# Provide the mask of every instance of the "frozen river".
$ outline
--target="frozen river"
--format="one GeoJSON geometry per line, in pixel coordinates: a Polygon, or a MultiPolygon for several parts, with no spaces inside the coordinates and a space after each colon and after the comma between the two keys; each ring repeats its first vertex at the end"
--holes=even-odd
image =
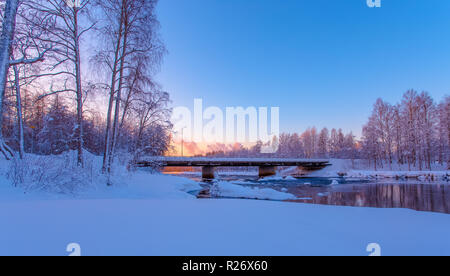
{"type": "MultiPolygon", "coordinates": [[[[335,178],[322,178],[318,177],[310,178],[291,178],[272,177],[261,179],[250,176],[219,176],[215,181],[227,181],[231,183],[249,187],[270,188],[295,195],[298,199],[290,201],[315,204],[347,206],[364,207],[389,208],[406,208],[421,211],[444,213],[450,214],[450,182],[444,181],[428,181],[406,180],[399,181],[393,180],[370,180],[335,178]]],[[[199,176],[194,174],[179,174],[177,175],[188,177],[207,185],[210,183],[203,182],[199,176]]]]}

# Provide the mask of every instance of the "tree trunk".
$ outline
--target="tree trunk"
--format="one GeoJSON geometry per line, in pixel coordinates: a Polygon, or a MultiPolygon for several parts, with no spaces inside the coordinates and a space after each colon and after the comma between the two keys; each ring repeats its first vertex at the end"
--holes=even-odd
{"type": "Polygon", "coordinates": [[[4,12],[4,16],[3,20],[2,31],[0,38],[0,150],[7,160],[9,160],[13,157],[13,153],[11,149],[6,145],[4,141],[2,128],[3,126],[3,101],[5,93],[6,88],[7,76],[9,70],[11,49],[15,30],[15,25],[16,17],[18,6],[18,0],[7,0],[4,12]]]}
{"type": "MultiPolygon", "coordinates": [[[[117,141],[118,126],[119,120],[120,111],[121,97],[121,92],[123,84],[124,64],[125,57],[126,53],[127,43],[127,31],[125,25],[124,29],[125,29],[124,33],[120,63],[119,82],[118,89],[116,97],[116,102],[114,114],[114,119],[112,133],[110,150],[109,154],[107,170],[108,174],[111,172],[111,168],[114,158],[114,153],[117,141]]],[[[123,20],[126,22],[126,19],[123,20]]]]}
{"type": "MultiPolygon", "coordinates": [[[[447,130],[447,143],[445,151],[446,153],[447,159],[446,157],[447,165],[447,170],[450,170],[450,108],[448,105],[446,108],[446,112],[447,130]]],[[[446,103],[449,105],[450,105],[450,103],[446,103]]]]}
{"type": "Polygon", "coordinates": [[[129,106],[130,106],[130,102],[133,91],[134,86],[137,80],[137,76],[135,75],[132,82],[131,86],[128,89],[129,93],[128,93],[124,103],[121,119],[121,121],[119,127],[119,133],[120,135],[120,131],[123,127],[129,106]]]}
{"type": "Polygon", "coordinates": [[[77,156],[77,163],[79,167],[84,167],[83,153],[83,100],[81,74],[81,62],[79,41],[78,34],[78,14],[77,7],[73,7],[74,17],[74,32],[75,54],[75,60],[76,80],[76,84],[77,118],[76,130],[75,134],[76,136],[77,156]]]}
{"type": "Polygon", "coordinates": [[[117,69],[119,61],[119,57],[122,39],[123,22],[124,14],[124,6],[122,0],[122,10],[119,24],[119,28],[116,46],[115,49],[114,66],[113,66],[111,82],[109,103],[108,108],[106,122],[106,127],[105,142],[103,160],[102,168],[102,172],[105,173],[109,170],[108,167],[109,158],[111,142],[111,122],[112,110],[114,102],[115,92],[116,94],[115,88],[117,72],[117,69]]]}
{"type": "Polygon", "coordinates": [[[20,159],[24,159],[24,137],[23,122],[22,107],[20,82],[19,84],[20,77],[19,70],[17,66],[13,66],[14,72],[15,81],[16,99],[16,103],[17,119],[18,129],[19,155],[20,159]]]}

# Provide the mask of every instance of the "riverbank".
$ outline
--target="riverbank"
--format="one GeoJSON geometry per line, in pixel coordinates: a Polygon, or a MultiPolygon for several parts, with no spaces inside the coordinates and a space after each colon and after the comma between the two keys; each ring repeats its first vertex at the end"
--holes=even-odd
{"type": "Polygon", "coordinates": [[[384,178],[393,179],[398,179],[396,180],[405,179],[415,179],[425,181],[450,180],[450,171],[372,171],[356,170],[352,170],[345,173],[342,173],[341,176],[349,178],[365,178],[386,179],[384,178]]]}
{"type": "Polygon", "coordinates": [[[375,179],[412,179],[432,181],[450,180],[450,170],[447,170],[447,165],[434,164],[431,170],[420,170],[416,168],[409,169],[407,165],[393,165],[391,169],[386,167],[375,170],[370,166],[366,160],[331,159],[330,162],[332,165],[321,170],[312,172],[306,175],[312,177],[341,177],[352,178],[375,179]]]}

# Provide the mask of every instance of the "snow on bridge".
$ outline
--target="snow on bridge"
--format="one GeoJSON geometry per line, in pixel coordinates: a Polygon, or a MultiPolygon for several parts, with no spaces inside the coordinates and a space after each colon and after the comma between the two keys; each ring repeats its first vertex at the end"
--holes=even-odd
{"type": "Polygon", "coordinates": [[[202,174],[204,178],[214,178],[214,167],[259,167],[259,176],[267,176],[274,175],[276,172],[275,168],[278,166],[296,166],[303,170],[309,171],[322,169],[330,165],[329,160],[321,159],[303,159],[281,158],[227,158],[205,157],[169,157],[158,156],[154,157],[146,157],[136,163],[140,167],[146,167],[158,163],[162,166],[167,167],[202,167],[202,174]]]}

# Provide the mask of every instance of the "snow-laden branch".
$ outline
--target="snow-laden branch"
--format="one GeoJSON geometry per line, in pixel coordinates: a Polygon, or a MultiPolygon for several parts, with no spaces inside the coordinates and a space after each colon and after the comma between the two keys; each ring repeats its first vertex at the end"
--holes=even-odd
{"type": "Polygon", "coordinates": [[[35,58],[27,59],[24,57],[21,58],[16,60],[11,60],[9,61],[9,65],[12,66],[23,64],[31,64],[44,61],[46,52],[51,49],[46,49],[36,57],[35,58]]]}
{"type": "Polygon", "coordinates": [[[67,85],[67,78],[64,83],[64,87],[61,89],[57,90],[53,90],[53,83],[50,88],[50,92],[39,96],[35,101],[37,102],[45,98],[46,97],[62,93],[70,92],[77,93],[77,90],[68,88],[67,85]]]}
{"type": "Polygon", "coordinates": [[[60,94],[58,93],[72,92],[76,93],[78,91],[71,89],[61,89],[63,90],[59,90],[53,91],[49,93],[42,95],[39,96],[36,100],[36,102],[41,100],[46,97],[53,95],[60,94]]]}

